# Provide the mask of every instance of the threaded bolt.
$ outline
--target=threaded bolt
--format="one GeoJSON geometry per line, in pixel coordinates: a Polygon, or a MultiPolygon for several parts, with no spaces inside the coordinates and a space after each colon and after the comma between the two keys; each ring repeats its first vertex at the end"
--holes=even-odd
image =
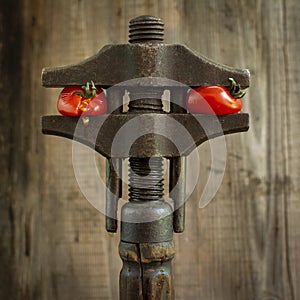
{"type": "Polygon", "coordinates": [[[162,200],[163,198],[164,187],[163,180],[163,157],[151,157],[151,163],[149,158],[135,158],[131,157],[129,160],[130,164],[129,179],[129,201],[149,201],[162,200]]]}
{"type": "Polygon", "coordinates": [[[144,15],[131,19],[129,26],[129,43],[162,43],[164,39],[163,40],[164,32],[164,24],[161,19],[153,16],[148,15],[144,15]]]}

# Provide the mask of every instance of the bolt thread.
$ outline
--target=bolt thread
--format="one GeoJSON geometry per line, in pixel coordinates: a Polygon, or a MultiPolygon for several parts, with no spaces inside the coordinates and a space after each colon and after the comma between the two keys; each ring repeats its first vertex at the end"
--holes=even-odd
{"type": "MultiPolygon", "coordinates": [[[[163,157],[141,158],[137,158],[131,157],[129,160],[130,169],[129,172],[129,201],[149,201],[162,200],[163,198],[164,187],[163,180],[163,157]]],[[[163,107],[161,99],[149,98],[140,98],[142,99],[130,100],[128,113],[140,113],[142,112],[147,113],[151,112],[162,113],[163,111],[162,107],[163,107]]],[[[134,93],[133,96],[135,98],[144,95],[142,94],[138,96],[138,93],[134,93]]]]}
{"type": "Polygon", "coordinates": [[[162,43],[164,38],[163,39],[164,33],[164,24],[160,18],[155,17],[147,15],[143,15],[145,16],[140,16],[131,20],[129,26],[129,43],[162,43]]]}
{"type": "Polygon", "coordinates": [[[130,165],[129,176],[129,201],[149,201],[162,200],[163,196],[164,189],[163,184],[163,157],[142,158],[135,158],[131,157],[129,160],[130,165]]]}
{"type": "Polygon", "coordinates": [[[129,106],[129,112],[132,113],[132,112],[136,113],[145,112],[150,112],[148,111],[160,113],[163,111],[163,105],[161,99],[145,98],[147,99],[141,99],[130,101],[129,106]]]}

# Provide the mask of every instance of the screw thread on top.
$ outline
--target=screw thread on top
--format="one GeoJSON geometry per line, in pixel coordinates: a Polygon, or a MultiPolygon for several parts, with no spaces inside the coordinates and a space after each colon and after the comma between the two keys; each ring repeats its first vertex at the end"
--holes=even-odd
{"type": "Polygon", "coordinates": [[[153,16],[148,15],[144,15],[135,18],[130,21],[129,26],[129,43],[162,43],[164,39],[164,24],[161,19],[153,16]]]}

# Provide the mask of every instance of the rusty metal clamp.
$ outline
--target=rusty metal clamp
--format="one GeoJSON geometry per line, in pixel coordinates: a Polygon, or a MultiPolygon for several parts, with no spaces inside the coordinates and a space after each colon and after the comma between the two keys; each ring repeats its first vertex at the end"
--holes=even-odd
{"type": "Polygon", "coordinates": [[[247,131],[249,126],[249,115],[242,113],[213,117],[209,115],[192,115],[187,112],[186,103],[188,88],[214,84],[229,86],[228,78],[234,77],[244,89],[249,86],[249,71],[244,69],[235,69],[215,63],[202,56],[197,54],[184,45],[163,43],[163,24],[160,18],[149,16],[141,16],[131,20],[129,27],[129,44],[106,45],[95,55],[77,64],[42,70],[42,84],[46,87],[62,87],[70,85],[82,85],[91,80],[97,85],[107,89],[108,115],[102,116],[90,117],[88,124],[78,125],[79,118],[62,116],[42,116],[42,133],[74,139],[89,146],[106,157],[106,228],[108,232],[116,232],[118,223],[117,218],[118,199],[122,197],[122,160],[129,157],[129,201],[123,205],[121,215],[121,239],[119,247],[120,256],[123,261],[123,267],[120,276],[120,300],[147,299],[174,299],[171,274],[171,263],[174,253],[173,232],[183,232],[185,215],[185,188],[186,156],[201,143],[216,136],[238,132],[247,131]],[[126,135],[121,136],[117,142],[117,146],[112,150],[116,135],[122,127],[138,117],[140,121],[142,131],[147,127],[146,133],[130,143],[126,135]],[[163,158],[169,159],[169,191],[174,203],[173,207],[164,200],[163,165],[163,158]],[[192,138],[181,137],[181,149],[171,141],[178,134],[168,128],[173,121],[182,125],[192,138]],[[168,113],[162,108],[162,94],[165,90],[169,90],[172,101],[168,113]],[[130,101],[128,111],[124,110],[123,99],[126,90],[130,92],[130,101]],[[157,128],[163,129],[169,136],[157,133],[157,128]]]}

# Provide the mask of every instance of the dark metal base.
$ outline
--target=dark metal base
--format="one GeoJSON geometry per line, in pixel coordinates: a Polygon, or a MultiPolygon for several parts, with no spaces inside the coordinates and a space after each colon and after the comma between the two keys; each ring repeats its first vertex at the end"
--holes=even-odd
{"type": "Polygon", "coordinates": [[[172,288],[171,261],[175,254],[174,245],[173,241],[157,243],[142,243],[138,244],[128,243],[121,241],[119,247],[119,253],[123,263],[123,267],[120,274],[120,300],[147,300],[154,299],[169,300],[174,299],[174,294],[172,288]]]}

